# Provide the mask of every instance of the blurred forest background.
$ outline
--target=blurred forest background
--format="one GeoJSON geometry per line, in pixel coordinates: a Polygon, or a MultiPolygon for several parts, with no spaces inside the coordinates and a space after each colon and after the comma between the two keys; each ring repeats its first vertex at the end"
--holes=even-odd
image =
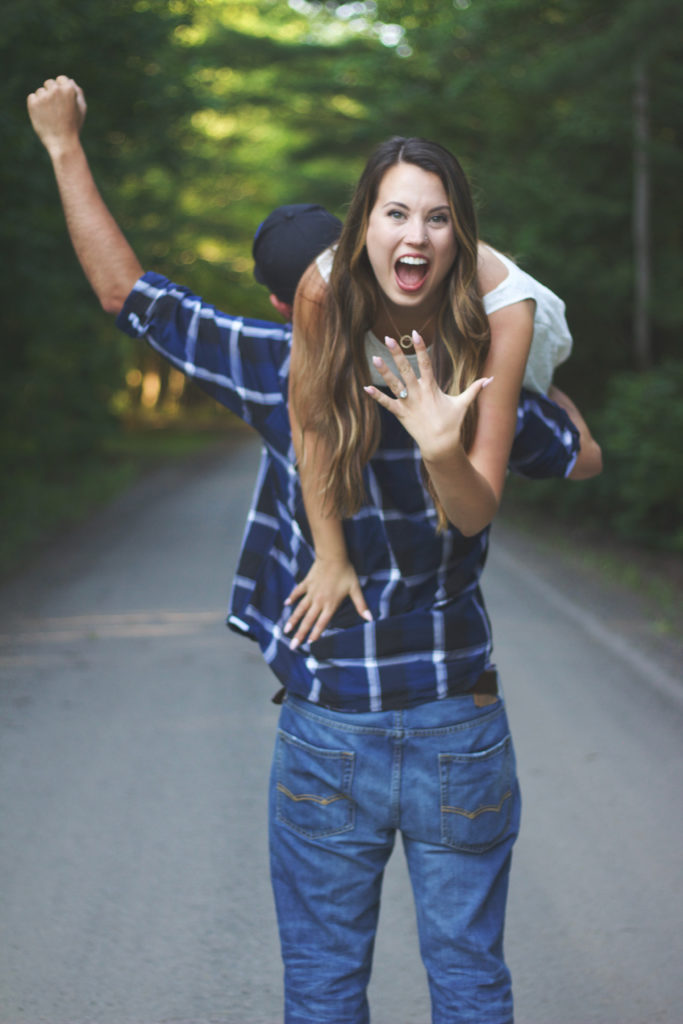
{"type": "Polygon", "coordinates": [[[48,159],[29,124],[24,98],[47,78],[65,72],[82,84],[90,107],[83,138],[97,182],[145,267],[167,274],[225,310],[271,319],[266,293],[252,278],[251,241],[255,228],[274,206],[283,202],[320,201],[343,218],[352,186],[373,144],[387,136],[415,134],[437,139],[457,153],[475,185],[482,236],[564,297],[575,342],[574,354],[555,380],[584,410],[605,454],[605,474],[588,484],[524,484],[524,496],[550,513],[594,523],[629,541],[683,551],[683,360],[679,346],[683,316],[680,274],[681,133],[683,6],[675,0],[388,0],[343,3],[297,0],[4,0],[0,49],[5,89],[1,125],[3,364],[0,427],[5,522],[23,523],[27,531],[67,513],[90,470],[114,471],[120,439],[136,425],[216,423],[223,414],[148,351],[120,335],[89,291],[70,248],[48,159]]]}

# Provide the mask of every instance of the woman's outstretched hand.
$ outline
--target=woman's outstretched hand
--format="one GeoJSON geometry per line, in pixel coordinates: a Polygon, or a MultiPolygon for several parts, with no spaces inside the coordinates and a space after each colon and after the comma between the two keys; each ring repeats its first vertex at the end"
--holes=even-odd
{"type": "Polygon", "coordinates": [[[306,640],[311,643],[319,638],[339,606],[346,597],[350,598],[360,616],[368,621],[372,621],[372,615],[367,606],[356,572],[348,560],[322,558],[317,556],[305,578],[294,588],[285,602],[286,606],[296,605],[283,629],[286,635],[294,631],[290,645],[293,650],[306,640]]]}
{"type": "Polygon", "coordinates": [[[415,440],[426,462],[437,462],[452,455],[461,443],[461,429],[467,410],[483,388],[487,387],[493,378],[479,378],[459,395],[453,396],[444,393],[435,380],[430,357],[422,337],[414,330],[413,342],[420,374],[419,379],[395,340],[386,337],[385,341],[400,374],[399,379],[379,356],[372,360],[395,397],[391,398],[373,386],[366,387],[365,391],[379,404],[393,413],[415,440]]]}

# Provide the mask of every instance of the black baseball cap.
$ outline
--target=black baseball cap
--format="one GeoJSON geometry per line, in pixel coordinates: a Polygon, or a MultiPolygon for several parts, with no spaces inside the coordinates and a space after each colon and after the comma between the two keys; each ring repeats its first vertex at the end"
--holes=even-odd
{"type": "Polygon", "coordinates": [[[255,280],[264,285],[282,301],[292,305],[297,285],[306,268],[328,246],[338,241],[342,228],[342,222],[319,204],[291,204],[278,207],[262,222],[255,234],[252,248],[255,280]]]}

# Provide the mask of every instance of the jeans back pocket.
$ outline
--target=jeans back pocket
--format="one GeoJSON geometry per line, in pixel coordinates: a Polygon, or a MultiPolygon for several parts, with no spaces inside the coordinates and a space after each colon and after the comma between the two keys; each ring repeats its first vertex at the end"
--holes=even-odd
{"type": "Polygon", "coordinates": [[[275,758],[276,812],[277,820],[298,832],[311,838],[321,838],[352,830],[355,823],[355,807],[351,795],[351,788],[355,756],[353,752],[323,749],[305,742],[280,729],[278,733],[275,758]]]}
{"type": "Polygon", "coordinates": [[[514,753],[510,735],[488,750],[468,754],[447,753],[439,755],[442,842],[453,848],[465,852],[482,852],[493,847],[508,836],[517,784],[514,753]]]}

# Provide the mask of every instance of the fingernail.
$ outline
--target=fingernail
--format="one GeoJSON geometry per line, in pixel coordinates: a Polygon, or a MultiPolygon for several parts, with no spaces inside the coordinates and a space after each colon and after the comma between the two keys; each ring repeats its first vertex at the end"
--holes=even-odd
{"type": "Polygon", "coordinates": [[[385,336],[385,343],[390,349],[394,349],[398,347],[396,341],[392,338],[385,336]]]}
{"type": "Polygon", "coordinates": [[[418,345],[422,343],[422,339],[417,330],[413,330],[412,333],[413,346],[418,345]]]}
{"type": "Polygon", "coordinates": [[[373,394],[375,389],[371,386],[364,386],[363,390],[367,393],[371,395],[373,394]]]}
{"type": "Polygon", "coordinates": [[[378,367],[382,366],[383,362],[383,360],[378,356],[373,356],[372,359],[373,364],[378,367]]]}
{"type": "Polygon", "coordinates": [[[370,611],[368,610],[367,610],[362,613],[362,617],[368,622],[373,621],[373,617],[370,611]]]}
{"type": "Polygon", "coordinates": [[[283,629],[283,633],[287,634],[289,633],[292,627],[291,623],[289,622],[287,623],[286,623],[283,629]]]}
{"type": "Polygon", "coordinates": [[[299,646],[300,641],[296,638],[297,637],[293,638],[291,642],[290,641],[289,649],[293,651],[299,646]]]}
{"type": "Polygon", "coordinates": [[[482,384],[482,389],[486,388],[494,379],[493,375],[490,377],[485,379],[482,384]]]}

